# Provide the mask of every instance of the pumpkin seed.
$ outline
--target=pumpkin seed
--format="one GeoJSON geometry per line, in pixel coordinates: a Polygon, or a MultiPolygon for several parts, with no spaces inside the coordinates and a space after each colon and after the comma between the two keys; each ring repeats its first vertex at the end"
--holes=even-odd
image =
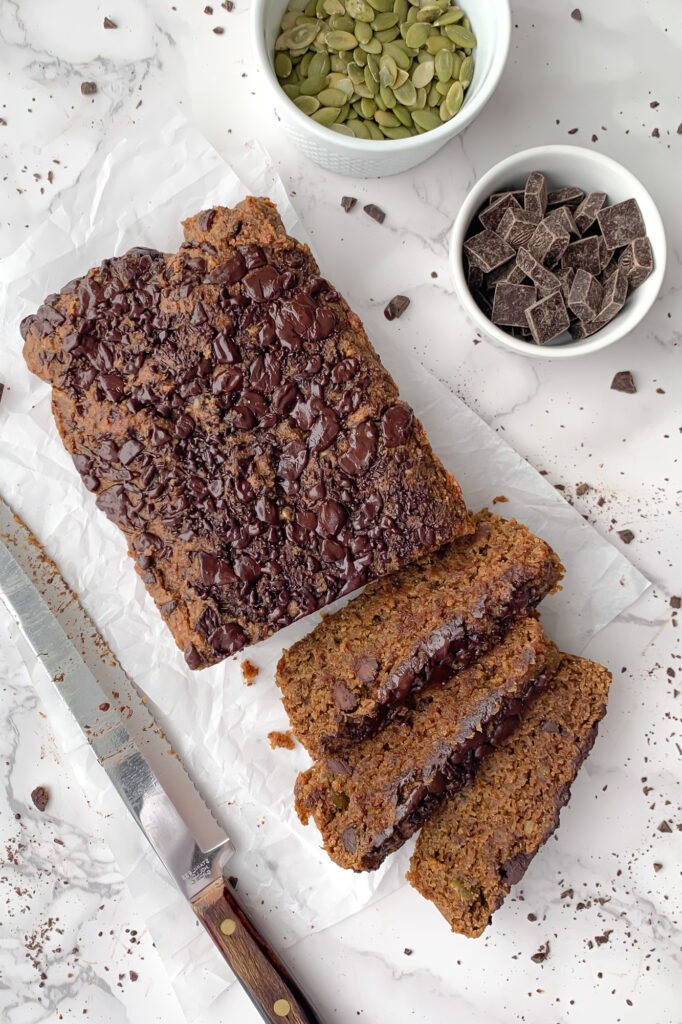
{"type": "Polygon", "coordinates": [[[380,76],[380,64],[379,60],[375,54],[368,54],[367,62],[367,66],[373,78],[377,82],[379,82],[380,76]]]}
{"type": "Polygon", "coordinates": [[[364,22],[358,22],[354,24],[353,31],[360,45],[368,43],[373,37],[373,32],[371,26],[364,22]]]}
{"type": "Polygon", "coordinates": [[[301,95],[316,95],[324,89],[326,88],[327,82],[326,76],[311,76],[302,80],[300,84],[300,91],[301,95]]]}
{"type": "Polygon", "coordinates": [[[387,87],[381,87],[379,91],[380,97],[385,107],[391,109],[397,105],[397,100],[393,90],[387,87]]]}
{"type": "Polygon", "coordinates": [[[374,54],[378,56],[382,53],[382,43],[374,37],[367,43],[361,43],[360,46],[365,52],[374,54]]]}
{"type": "Polygon", "coordinates": [[[345,93],[338,89],[334,88],[326,88],[321,91],[317,97],[321,105],[331,107],[336,106],[343,107],[346,101],[345,93]]]}
{"type": "Polygon", "coordinates": [[[398,72],[398,67],[393,57],[385,53],[381,57],[379,63],[380,70],[379,73],[379,79],[380,85],[392,87],[396,80],[398,72]]]}
{"type": "Polygon", "coordinates": [[[369,66],[366,66],[364,74],[365,84],[371,95],[374,96],[377,92],[379,88],[378,82],[374,78],[371,73],[369,66]]]}
{"type": "Polygon", "coordinates": [[[322,6],[327,15],[340,14],[345,14],[345,8],[341,0],[323,0],[322,6]]]}
{"type": "Polygon", "coordinates": [[[425,44],[431,33],[431,26],[420,22],[416,22],[410,26],[405,35],[405,41],[409,47],[417,50],[425,44]]]}
{"type": "Polygon", "coordinates": [[[333,15],[329,20],[329,29],[336,31],[345,31],[352,32],[354,28],[355,24],[354,20],[345,14],[333,15]]]}
{"type": "Polygon", "coordinates": [[[309,95],[300,95],[294,99],[294,102],[299,109],[305,114],[309,116],[316,112],[320,107],[320,101],[315,96],[309,95]]]}
{"type": "Polygon", "coordinates": [[[398,17],[392,11],[378,14],[370,25],[375,32],[381,32],[395,27],[398,23],[398,17]]]}
{"type": "Polygon", "coordinates": [[[324,76],[329,75],[331,70],[331,61],[329,55],[325,53],[317,53],[313,55],[308,67],[307,75],[324,76]]]}
{"type": "Polygon", "coordinates": [[[345,5],[347,13],[357,21],[361,22],[370,23],[375,19],[375,12],[367,0],[345,0],[345,5]]]}
{"type": "Polygon", "coordinates": [[[425,61],[416,65],[412,75],[412,83],[416,88],[425,87],[432,81],[435,71],[435,66],[433,61],[425,61]]]}
{"type": "Polygon", "coordinates": [[[472,55],[468,55],[462,62],[458,77],[464,89],[466,89],[470,86],[473,76],[474,63],[472,55]]]}
{"type": "Polygon", "coordinates": [[[473,49],[477,44],[476,38],[470,30],[462,25],[456,24],[447,26],[443,29],[448,37],[458,48],[473,49]]]}
{"type": "Polygon", "coordinates": [[[348,125],[351,129],[355,137],[369,140],[371,137],[366,123],[358,118],[348,122],[348,125]]]}
{"type": "Polygon", "coordinates": [[[400,126],[400,122],[396,116],[392,111],[387,111],[377,110],[374,116],[374,120],[382,127],[387,127],[394,128],[400,126]]]}
{"type": "Polygon", "coordinates": [[[330,106],[332,107],[322,107],[311,115],[313,120],[326,127],[330,127],[334,123],[335,123],[341,111],[339,107],[330,106]]]}
{"type": "Polygon", "coordinates": [[[332,123],[329,127],[334,131],[339,134],[346,135],[344,136],[354,137],[354,134],[352,130],[347,124],[341,123],[332,123]]]}
{"type": "Polygon", "coordinates": [[[417,110],[412,112],[412,118],[415,124],[426,131],[439,127],[442,123],[439,116],[429,109],[417,110]]]}
{"type": "Polygon", "coordinates": [[[392,111],[395,115],[405,127],[412,128],[413,126],[413,122],[411,114],[405,107],[400,104],[396,104],[392,111]]]}
{"type": "Polygon", "coordinates": [[[295,100],[300,94],[300,88],[298,84],[286,84],[283,86],[283,90],[290,99],[295,100]]]}
{"type": "Polygon", "coordinates": [[[454,50],[454,45],[450,39],[444,36],[435,34],[430,36],[427,41],[426,45],[428,52],[434,56],[442,49],[454,50]]]}
{"type": "Polygon", "coordinates": [[[408,108],[416,105],[417,99],[417,91],[412,81],[408,79],[405,83],[393,89],[394,95],[397,101],[408,108]]]}
{"type": "Polygon", "coordinates": [[[384,137],[378,125],[372,120],[367,122],[366,123],[370,136],[370,138],[376,141],[382,140],[384,137]]]}
{"type": "Polygon", "coordinates": [[[432,107],[438,105],[442,101],[442,97],[439,93],[435,83],[431,87],[427,95],[427,106],[432,107]]]}
{"type": "Polygon", "coordinates": [[[409,138],[412,135],[409,129],[402,125],[395,127],[379,126],[383,135],[388,139],[393,140],[409,138]]]}
{"type": "Polygon", "coordinates": [[[275,45],[276,51],[307,47],[314,39],[319,29],[317,23],[314,25],[298,25],[283,32],[277,39],[275,45]]]}
{"type": "Polygon", "coordinates": [[[375,33],[375,38],[383,45],[384,43],[394,41],[399,35],[399,30],[398,27],[375,33]]]}
{"type": "Polygon", "coordinates": [[[358,41],[354,35],[347,31],[335,30],[328,33],[326,39],[326,44],[329,49],[339,51],[353,49],[358,45],[358,41]]]}
{"type": "Polygon", "coordinates": [[[464,97],[464,92],[462,84],[459,80],[453,83],[448,92],[444,101],[449,112],[453,116],[458,112],[462,105],[464,97]]]}
{"type": "Polygon", "coordinates": [[[380,13],[388,12],[393,10],[393,0],[368,0],[368,2],[374,10],[380,13]]]}
{"type": "Polygon", "coordinates": [[[348,73],[348,76],[353,84],[357,84],[360,82],[364,81],[364,69],[365,68],[354,62],[350,62],[347,69],[348,73]]]}
{"type": "Polygon", "coordinates": [[[420,8],[417,15],[417,21],[422,22],[432,22],[439,17],[442,12],[440,8],[437,4],[428,4],[420,8]]]}
{"type": "Polygon", "coordinates": [[[363,98],[360,102],[360,108],[363,117],[368,120],[372,119],[377,110],[377,106],[373,99],[363,98]]]}
{"type": "Polygon", "coordinates": [[[407,72],[399,68],[393,87],[394,88],[398,87],[402,85],[408,80],[409,76],[407,72]]]}
{"type": "Polygon", "coordinates": [[[456,8],[452,8],[443,12],[434,23],[437,27],[443,27],[460,22],[464,16],[463,10],[456,8]]]}
{"type": "Polygon", "coordinates": [[[435,70],[437,77],[440,82],[445,82],[452,78],[454,61],[452,52],[442,48],[436,55],[435,60],[435,70]]]}
{"type": "Polygon", "coordinates": [[[409,70],[411,63],[411,59],[405,51],[399,44],[398,40],[392,42],[383,44],[383,53],[391,56],[394,60],[398,67],[404,70],[409,70]]]}

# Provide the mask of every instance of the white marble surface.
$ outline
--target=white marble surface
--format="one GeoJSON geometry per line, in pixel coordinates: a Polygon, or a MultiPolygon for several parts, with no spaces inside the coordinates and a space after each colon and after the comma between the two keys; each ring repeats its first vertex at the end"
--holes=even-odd
{"type": "MultiPolygon", "coordinates": [[[[0,175],[3,202],[0,255],[9,254],[42,219],[59,189],[73,182],[95,145],[107,149],[107,124],[125,97],[137,92],[143,104],[158,81],[228,160],[237,158],[245,142],[256,136],[270,150],[324,267],[373,331],[407,347],[555,483],[605,535],[630,527],[636,536],[626,553],[655,583],[638,605],[595,638],[588,651],[615,671],[610,709],[593,754],[576,786],[561,829],[496,918],[487,936],[475,942],[452,936],[436,911],[405,888],[340,925],[302,941],[287,954],[329,1021],[498,1022],[679,1024],[682,1019],[681,884],[682,838],[679,632],[668,601],[682,592],[679,467],[682,397],[679,346],[681,231],[679,222],[682,8],[669,0],[590,0],[579,24],[569,17],[573,3],[517,2],[511,56],[500,89],[477,122],[429,163],[393,180],[357,183],[322,173],[296,154],[259,98],[259,84],[249,57],[247,0],[208,16],[199,0],[114,0],[107,6],[88,0],[0,0],[0,175]],[[604,353],[563,365],[539,364],[472,342],[474,335],[450,293],[445,244],[449,227],[468,185],[495,161],[518,147],[566,140],[598,147],[639,174],[659,204],[668,231],[669,269],[660,299],[643,325],[629,338],[604,353]],[[357,209],[348,217],[337,204],[342,193],[379,203],[388,214],[381,228],[357,209]],[[380,311],[397,291],[408,293],[413,305],[400,321],[388,326],[380,311]],[[639,391],[630,397],[608,390],[615,370],[632,369],[639,391]],[[81,81],[98,82],[95,98],[80,96],[81,81]],[[549,940],[550,956],[538,965],[530,957],[549,940]],[[117,30],[102,30],[104,14],[118,22],[117,30]],[[576,497],[580,481],[591,489],[576,497]]],[[[65,766],[25,667],[9,617],[0,610],[0,745],[5,772],[0,797],[0,1015],[11,1024],[68,1020],[179,1022],[183,1019],[139,909],[101,838],[101,812],[65,766]],[[29,801],[33,787],[47,782],[53,795],[42,816],[29,801]]],[[[201,1018],[202,1024],[258,1019],[235,985],[201,1018]]],[[[0,436],[9,426],[0,404],[0,436]]]]}

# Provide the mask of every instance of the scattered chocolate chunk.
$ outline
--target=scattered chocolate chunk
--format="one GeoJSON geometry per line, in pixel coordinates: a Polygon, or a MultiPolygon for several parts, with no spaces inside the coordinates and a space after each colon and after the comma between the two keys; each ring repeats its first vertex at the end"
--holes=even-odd
{"type": "Polygon", "coordinates": [[[660,138],[660,132],[659,128],[655,127],[652,131],[650,136],[657,139],[660,138]]]}
{"type": "Polygon", "coordinates": [[[568,130],[568,134],[571,135],[573,135],[577,133],[579,129],[576,127],[573,128],[568,130]]]}
{"type": "Polygon", "coordinates": [[[138,974],[139,973],[134,970],[129,970],[129,977],[131,982],[133,982],[137,981],[139,976],[138,974]]]}
{"type": "Polygon", "coordinates": [[[630,199],[623,202],[601,209],[597,215],[597,219],[604,241],[609,249],[614,249],[627,244],[637,238],[646,236],[646,229],[638,203],[635,199],[630,199]]]}
{"type": "Polygon", "coordinates": [[[82,95],[92,95],[97,93],[97,83],[90,81],[92,82],[82,82],[80,89],[82,95]]]}
{"type": "Polygon", "coordinates": [[[357,203],[357,198],[350,196],[343,196],[341,199],[341,204],[345,212],[348,213],[354,208],[357,203]]]}
{"type": "Polygon", "coordinates": [[[396,295],[388,303],[384,310],[384,314],[387,320],[391,321],[399,317],[403,314],[410,304],[410,300],[407,296],[401,295],[396,295]]]}
{"type": "Polygon", "coordinates": [[[118,24],[108,17],[105,17],[103,23],[104,29],[114,29],[118,28],[118,24]]]}
{"type": "Polygon", "coordinates": [[[610,934],[612,933],[612,929],[607,929],[603,934],[596,936],[594,940],[597,946],[602,945],[609,941],[610,934]]]}
{"type": "Polygon", "coordinates": [[[575,272],[575,276],[569,293],[568,306],[581,320],[592,321],[597,317],[602,305],[604,290],[595,276],[580,268],[575,272]]]}
{"type": "Polygon", "coordinates": [[[207,15],[211,15],[215,12],[213,12],[213,7],[208,5],[204,7],[204,13],[207,15]]]}
{"type": "Polygon", "coordinates": [[[657,826],[658,831],[664,833],[672,833],[672,829],[668,821],[664,820],[657,826]]]}
{"type": "Polygon", "coordinates": [[[654,871],[657,873],[661,870],[663,866],[662,864],[658,862],[654,862],[653,867],[654,871]]]}
{"type": "Polygon", "coordinates": [[[560,335],[569,328],[570,320],[561,290],[558,290],[540,300],[526,310],[526,316],[534,341],[539,345],[547,343],[560,335]]]}
{"type": "Polygon", "coordinates": [[[631,371],[620,371],[615,374],[610,387],[614,390],[629,394],[635,394],[637,390],[631,371]]]}
{"type": "Polygon", "coordinates": [[[233,11],[235,5],[234,4],[233,0],[222,0],[221,7],[225,9],[228,13],[233,11]]]}
{"type": "Polygon", "coordinates": [[[380,224],[384,222],[386,214],[381,208],[374,204],[371,203],[364,206],[363,208],[366,213],[369,216],[380,224]]]}
{"type": "Polygon", "coordinates": [[[229,876],[228,881],[230,885],[233,889],[237,889],[238,883],[238,877],[236,876],[229,876]]]}
{"type": "Polygon", "coordinates": [[[47,806],[49,799],[49,792],[47,788],[43,786],[37,786],[31,793],[31,799],[34,805],[40,812],[44,812],[47,806]]]}
{"type": "Polygon", "coordinates": [[[571,18],[579,22],[582,21],[582,14],[580,8],[575,8],[571,13],[571,18]]]}
{"type": "Polygon", "coordinates": [[[212,29],[213,34],[220,35],[224,34],[224,27],[220,26],[217,26],[212,29]]]}
{"type": "Polygon", "coordinates": [[[483,231],[468,238],[464,243],[464,249],[471,263],[480,268],[484,272],[489,273],[515,257],[515,250],[509,245],[495,232],[489,229],[484,229],[483,231]]]}
{"type": "Polygon", "coordinates": [[[618,535],[624,544],[630,544],[634,538],[634,534],[630,529],[626,529],[618,531],[618,535]]]}
{"type": "Polygon", "coordinates": [[[586,483],[579,483],[576,488],[576,496],[582,497],[589,489],[589,485],[586,483]]]}
{"type": "Polygon", "coordinates": [[[677,129],[677,133],[678,135],[682,135],[682,122],[678,125],[677,129]]]}
{"type": "Polygon", "coordinates": [[[526,182],[524,193],[524,209],[539,221],[544,217],[547,206],[547,198],[546,181],[544,176],[541,172],[533,171],[529,176],[526,182]]]}
{"type": "Polygon", "coordinates": [[[678,610],[682,607],[682,597],[674,595],[675,596],[671,596],[669,603],[671,608],[678,610]]]}
{"type": "Polygon", "coordinates": [[[409,956],[413,955],[413,951],[410,947],[405,947],[404,951],[404,955],[409,956]]]}
{"type": "Polygon", "coordinates": [[[526,310],[537,301],[537,290],[535,286],[529,286],[500,282],[495,289],[492,314],[492,322],[499,325],[525,327],[529,324],[526,319],[526,310]]]}
{"type": "Polygon", "coordinates": [[[536,964],[542,963],[549,957],[550,951],[550,944],[547,940],[539,949],[536,953],[531,956],[531,960],[536,964]]]}

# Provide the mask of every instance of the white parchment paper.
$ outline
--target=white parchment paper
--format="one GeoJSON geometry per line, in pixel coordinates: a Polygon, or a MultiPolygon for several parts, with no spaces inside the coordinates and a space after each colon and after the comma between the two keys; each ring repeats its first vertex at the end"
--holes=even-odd
{"type": "MultiPolygon", "coordinates": [[[[267,733],[288,725],[273,677],[279,654],[319,621],[314,615],[247,652],[261,670],[253,687],[245,687],[238,657],[199,674],[191,673],[128,560],[123,536],[96,508],[60,442],[50,411],[50,388],[29,374],[22,360],[18,324],[49,293],[105,258],[141,243],[173,252],[181,240],[180,219],[214,204],[233,205],[250,192],[274,199],[289,232],[304,240],[305,233],[266,154],[256,145],[231,169],[181,115],[158,102],[138,113],[134,125],[122,113],[107,137],[107,151],[96,150],[75,186],[57,198],[49,218],[17,251],[0,264],[0,379],[7,387],[0,409],[0,489],[55,559],[128,672],[148,696],[174,745],[236,844],[232,870],[246,904],[276,944],[286,944],[346,917],[402,884],[411,844],[373,874],[355,875],[334,866],[320,849],[316,829],[301,827],[292,809],[292,789],[297,772],[309,763],[305,751],[270,750],[267,733]]],[[[552,544],[568,570],[563,590],[543,603],[542,622],[563,648],[578,654],[595,633],[626,608],[647,588],[647,581],[490,428],[402,350],[372,339],[406,398],[423,421],[436,451],[461,482],[469,507],[477,510],[502,493],[509,499],[496,510],[517,517],[552,544]]],[[[188,1020],[203,1012],[230,982],[226,969],[132,823],[123,815],[117,796],[38,666],[32,666],[32,677],[46,705],[59,740],[102,820],[102,829],[151,929],[188,1020]]]]}

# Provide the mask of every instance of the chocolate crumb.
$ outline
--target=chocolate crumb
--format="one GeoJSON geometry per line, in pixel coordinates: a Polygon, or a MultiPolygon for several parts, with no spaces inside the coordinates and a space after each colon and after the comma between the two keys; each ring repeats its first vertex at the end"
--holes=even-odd
{"type": "Polygon", "coordinates": [[[635,394],[637,390],[631,371],[620,371],[615,374],[610,387],[614,390],[629,394],[635,394]]]}
{"type": "Polygon", "coordinates": [[[237,876],[229,876],[228,881],[232,888],[236,889],[238,885],[238,880],[237,876]]]}
{"type": "Polygon", "coordinates": [[[31,793],[31,799],[36,808],[43,813],[47,806],[49,799],[49,792],[46,787],[38,786],[31,793]]]}
{"type": "Polygon", "coordinates": [[[573,135],[577,133],[579,129],[577,128],[578,127],[570,129],[567,133],[570,135],[573,135]]]}
{"type": "Polygon", "coordinates": [[[662,864],[658,862],[654,862],[653,867],[655,872],[657,873],[661,870],[663,865],[662,864]]]}
{"type": "Polygon", "coordinates": [[[259,672],[259,668],[246,658],[241,664],[242,673],[247,686],[252,686],[259,672]]]}
{"type": "Polygon", "coordinates": [[[550,951],[550,944],[547,940],[539,949],[536,953],[531,956],[531,960],[535,963],[542,963],[549,957],[550,951]]]}
{"type": "Polygon", "coordinates": [[[96,82],[82,82],[80,89],[82,95],[92,95],[98,92],[96,82]]]}
{"type": "Polygon", "coordinates": [[[104,29],[114,29],[118,28],[118,24],[108,17],[105,17],[103,23],[104,29]]]}
{"type": "Polygon", "coordinates": [[[384,314],[387,320],[391,321],[397,318],[401,317],[410,304],[410,300],[407,296],[401,295],[396,295],[388,303],[384,310],[384,314]]]}
{"type": "Polygon", "coordinates": [[[618,535],[621,539],[624,544],[630,544],[634,538],[634,534],[630,529],[626,529],[618,531],[618,535]]]}
{"type": "Polygon", "coordinates": [[[537,915],[533,913],[529,913],[527,916],[527,919],[532,922],[535,922],[537,919],[537,915]]]}
{"type": "Polygon", "coordinates": [[[596,936],[594,940],[599,947],[609,941],[610,934],[612,933],[612,929],[607,929],[602,935],[596,936]]]}
{"type": "Polygon", "coordinates": [[[267,734],[272,749],[281,748],[292,750],[295,748],[295,741],[291,730],[285,732],[273,731],[267,734]]]}
{"type": "Polygon", "coordinates": [[[129,973],[129,977],[132,982],[133,982],[137,981],[139,976],[137,972],[134,970],[130,970],[129,973]]]}
{"type": "Polygon", "coordinates": [[[0,117],[0,126],[7,126],[7,122],[5,118],[0,117]]]}
{"type": "Polygon", "coordinates": [[[657,127],[653,129],[651,133],[651,137],[656,138],[660,138],[660,132],[658,128],[657,127]]]}
{"type": "Polygon", "coordinates": [[[363,207],[364,211],[373,219],[379,223],[383,223],[385,219],[385,212],[379,207],[371,203],[363,207]]]}
{"type": "Polygon", "coordinates": [[[4,392],[5,385],[1,382],[0,383],[0,400],[1,402],[4,392]]]}
{"type": "Polygon", "coordinates": [[[670,601],[670,606],[674,609],[680,609],[682,606],[682,597],[678,596],[671,596],[670,601]]]}
{"type": "Polygon", "coordinates": [[[431,273],[431,277],[434,278],[434,279],[438,277],[438,273],[436,271],[432,271],[431,273]]]}
{"type": "Polygon", "coordinates": [[[591,137],[591,141],[594,143],[598,141],[598,136],[595,134],[594,133],[591,137]]]}
{"type": "Polygon", "coordinates": [[[404,950],[404,955],[409,956],[411,956],[413,952],[412,948],[406,947],[404,950]]]}
{"type": "Polygon", "coordinates": [[[213,12],[213,7],[208,5],[204,7],[204,13],[207,15],[211,15],[215,12],[213,12]]]}
{"type": "Polygon", "coordinates": [[[664,820],[657,826],[657,831],[664,833],[671,833],[672,829],[668,821],[664,820]]]}
{"type": "Polygon", "coordinates": [[[651,101],[649,105],[652,109],[656,109],[660,104],[659,101],[651,101]]]}
{"type": "Polygon", "coordinates": [[[232,12],[234,8],[234,4],[233,0],[226,0],[220,5],[228,12],[232,12]]]}
{"type": "Polygon", "coordinates": [[[354,208],[357,203],[357,198],[350,196],[343,196],[341,199],[341,205],[346,213],[348,213],[354,208]]]}
{"type": "Polygon", "coordinates": [[[224,28],[221,26],[217,26],[212,29],[213,33],[217,35],[222,35],[224,32],[224,28]]]}
{"type": "Polygon", "coordinates": [[[582,14],[580,8],[575,8],[571,13],[571,18],[579,22],[582,21],[582,14]]]}
{"type": "Polygon", "coordinates": [[[586,483],[579,483],[576,488],[576,496],[582,497],[589,489],[589,485],[586,483]]]}

